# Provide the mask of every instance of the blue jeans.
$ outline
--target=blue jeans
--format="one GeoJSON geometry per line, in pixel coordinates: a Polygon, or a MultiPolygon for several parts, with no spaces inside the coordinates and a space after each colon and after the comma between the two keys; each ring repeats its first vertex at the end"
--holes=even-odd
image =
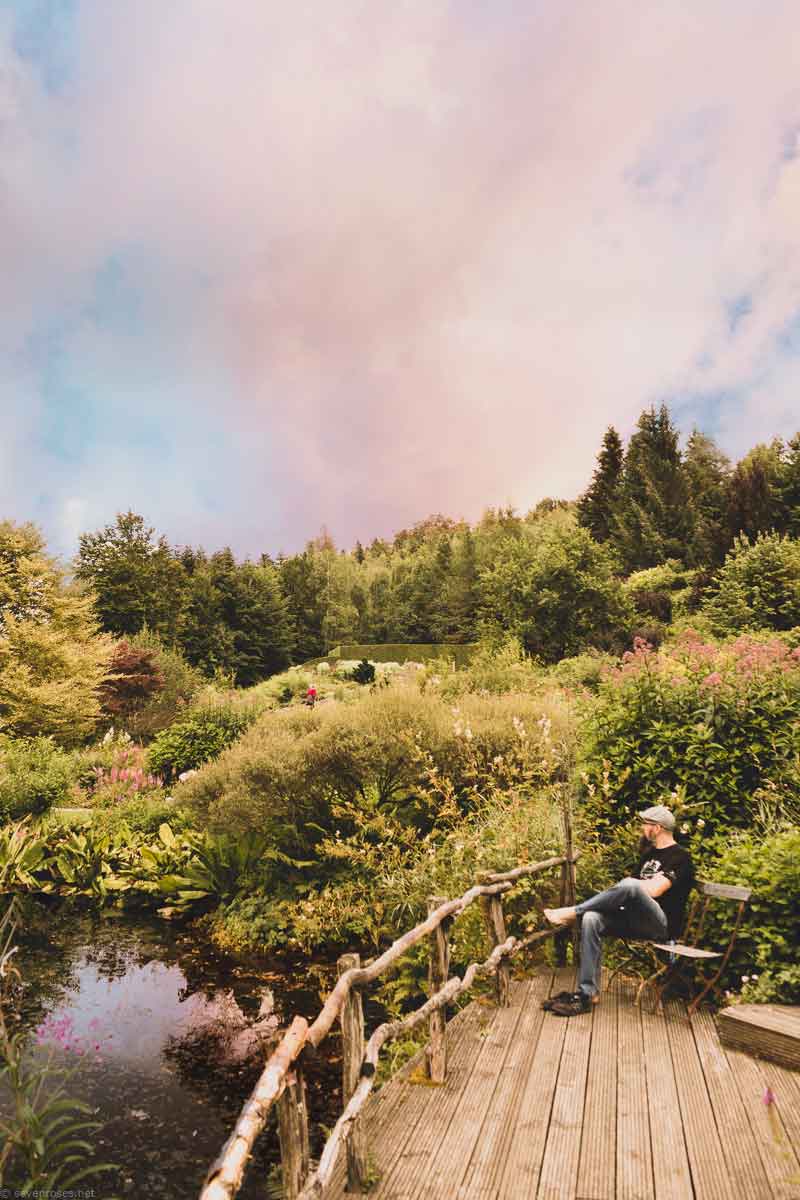
{"type": "Polygon", "coordinates": [[[579,989],[590,997],[599,993],[602,941],[604,935],[633,939],[665,941],[667,936],[667,919],[660,905],[644,891],[640,880],[628,877],[608,889],[577,905],[576,912],[581,919],[579,989]]]}

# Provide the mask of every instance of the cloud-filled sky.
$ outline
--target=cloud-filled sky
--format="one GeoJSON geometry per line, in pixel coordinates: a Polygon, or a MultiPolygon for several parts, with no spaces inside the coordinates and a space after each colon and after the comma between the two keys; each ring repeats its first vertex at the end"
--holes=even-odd
{"type": "Polygon", "coordinates": [[[797,8],[787,0],[613,0],[557,4],[550,0],[235,0],[0,0],[0,516],[39,522],[53,551],[73,554],[79,532],[100,527],[132,507],[176,544],[231,545],[239,555],[298,550],[325,523],[342,546],[388,534],[435,511],[474,520],[486,505],[511,503],[524,511],[545,495],[573,497],[586,485],[606,425],[628,434],[643,407],[666,400],[684,432],[698,424],[734,458],[756,443],[800,428],[800,86],[797,8]]]}

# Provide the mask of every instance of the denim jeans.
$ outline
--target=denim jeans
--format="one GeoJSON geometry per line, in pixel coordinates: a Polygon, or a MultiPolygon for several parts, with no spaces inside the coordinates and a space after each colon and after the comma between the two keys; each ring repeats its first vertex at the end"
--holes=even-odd
{"type": "Polygon", "coordinates": [[[667,936],[667,920],[662,908],[643,890],[641,880],[627,877],[610,888],[577,905],[576,912],[581,919],[579,990],[591,997],[599,992],[603,936],[614,936],[635,939],[664,941],[667,936]]]}

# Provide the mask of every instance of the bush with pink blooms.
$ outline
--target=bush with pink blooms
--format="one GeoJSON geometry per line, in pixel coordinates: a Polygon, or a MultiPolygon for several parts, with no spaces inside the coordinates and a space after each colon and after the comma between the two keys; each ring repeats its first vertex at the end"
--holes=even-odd
{"type": "Polygon", "coordinates": [[[638,810],[662,802],[678,810],[683,833],[699,850],[710,836],[731,826],[747,828],[760,795],[770,796],[788,813],[800,807],[800,652],[778,637],[743,636],[718,644],[688,630],[670,645],[657,651],[639,638],[617,667],[608,669],[585,721],[583,785],[588,817],[601,837],[634,820],[638,810]]]}
{"type": "Polygon", "coordinates": [[[109,765],[97,765],[92,768],[91,803],[97,807],[106,807],[124,804],[153,792],[161,792],[163,785],[161,777],[147,768],[146,753],[142,747],[132,742],[116,744],[109,765]]]}

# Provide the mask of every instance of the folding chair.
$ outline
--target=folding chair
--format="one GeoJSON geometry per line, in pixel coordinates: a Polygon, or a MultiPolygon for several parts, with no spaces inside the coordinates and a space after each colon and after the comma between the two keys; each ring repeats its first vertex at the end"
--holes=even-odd
{"type": "Polygon", "coordinates": [[[641,979],[634,1002],[640,1004],[642,994],[647,987],[652,987],[656,996],[656,1007],[661,1008],[663,996],[668,989],[692,963],[721,959],[716,972],[692,1001],[687,1010],[690,1017],[696,1011],[707,994],[718,982],[734,948],[751,890],[740,886],[698,881],[698,894],[695,898],[686,924],[682,941],[660,943],[653,941],[642,941],[641,949],[632,947],[625,939],[621,939],[630,953],[623,963],[615,969],[608,981],[608,987],[617,973],[632,961],[642,961],[643,953],[650,952],[659,964],[655,972],[641,979]],[[738,910],[728,942],[724,950],[712,951],[701,949],[697,944],[701,939],[708,909],[713,900],[738,902],[738,910]],[[660,962],[659,953],[669,955],[666,962],[660,962]]]}

